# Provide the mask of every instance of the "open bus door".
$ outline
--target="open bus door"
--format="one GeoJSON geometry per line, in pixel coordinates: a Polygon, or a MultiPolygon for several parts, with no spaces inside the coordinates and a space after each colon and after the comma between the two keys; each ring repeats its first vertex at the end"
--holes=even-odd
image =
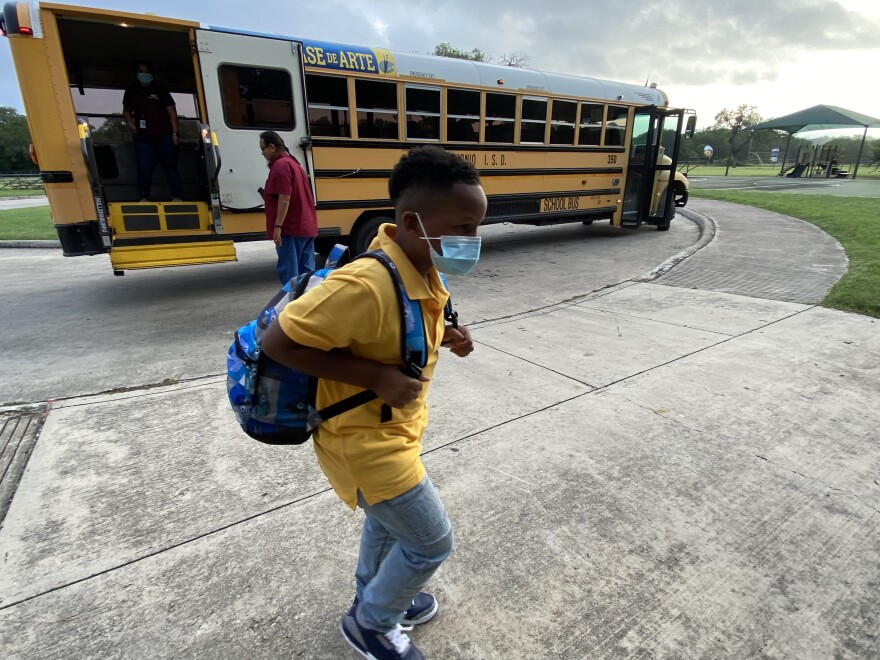
{"type": "Polygon", "coordinates": [[[684,120],[687,111],[680,109],[663,109],[656,106],[645,106],[634,110],[627,176],[625,186],[621,226],[637,227],[643,224],[655,225],[661,231],[667,230],[675,213],[674,188],[669,182],[674,181],[684,120]]]}
{"type": "Polygon", "coordinates": [[[224,162],[219,173],[220,202],[224,210],[231,212],[227,222],[234,222],[236,214],[263,212],[263,200],[258,191],[264,184],[267,176],[267,164],[259,150],[259,134],[268,129],[279,134],[293,157],[297,159],[309,175],[313,185],[311,153],[308,148],[309,124],[306,109],[302,60],[299,43],[278,37],[231,33],[216,29],[196,31],[196,43],[208,116],[223,148],[224,162]]]}

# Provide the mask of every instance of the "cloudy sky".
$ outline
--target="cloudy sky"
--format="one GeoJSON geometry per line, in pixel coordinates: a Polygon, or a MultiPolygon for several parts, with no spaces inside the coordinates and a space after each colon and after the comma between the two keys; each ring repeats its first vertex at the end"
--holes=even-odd
{"type": "MultiPolygon", "coordinates": [[[[880,64],[880,0],[561,0],[385,0],[381,2],[357,0],[262,0],[251,4],[255,11],[246,13],[240,0],[142,0],[85,0],[90,6],[187,18],[209,25],[219,25],[405,51],[430,52],[441,41],[463,49],[479,48],[495,57],[515,51],[528,54],[530,68],[643,84],[654,80],[669,96],[671,105],[697,109],[700,127],[711,125],[718,110],[744,103],[756,106],[763,118],[779,116],[818,104],[836,105],[880,118],[880,91],[876,82],[880,64]]],[[[0,104],[24,110],[13,71],[8,41],[0,38],[0,104]]],[[[880,129],[872,129],[869,134],[880,137],[880,129]]]]}

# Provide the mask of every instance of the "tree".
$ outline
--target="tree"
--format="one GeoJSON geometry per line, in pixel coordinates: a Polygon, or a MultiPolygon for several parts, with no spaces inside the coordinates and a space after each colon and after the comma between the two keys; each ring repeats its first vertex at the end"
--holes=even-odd
{"type": "Polygon", "coordinates": [[[530,57],[525,53],[518,51],[514,51],[510,53],[503,53],[500,59],[500,63],[507,66],[518,68],[522,68],[528,64],[530,57]]]}
{"type": "Polygon", "coordinates": [[[736,150],[735,141],[738,134],[742,131],[761,122],[762,118],[758,113],[755,106],[750,106],[746,104],[742,104],[734,110],[722,109],[715,117],[715,123],[714,128],[725,128],[730,131],[728,143],[730,149],[727,160],[727,167],[725,172],[725,176],[728,174],[731,164],[735,165],[734,154],[736,150]]]}
{"type": "Polygon", "coordinates": [[[0,109],[0,172],[13,172],[36,171],[36,166],[29,157],[29,146],[31,140],[26,118],[11,107],[3,106],[0,109]]]}
{"type": "Polygon", "coordinates": [[[492,60],[481,50],[476,48],[470,51],[462,50],[454,47],[448,42],[443,42],[434,47],[433,55],[482,62],[489,62],[492,60]]]}
{"type": "Polygon", "coordinates": [[[868,166],[873,166],[874,170],[880,169],[880,140],[878,140],[873,143],[872,147],[871,156],[871,161],[868,166]]]}

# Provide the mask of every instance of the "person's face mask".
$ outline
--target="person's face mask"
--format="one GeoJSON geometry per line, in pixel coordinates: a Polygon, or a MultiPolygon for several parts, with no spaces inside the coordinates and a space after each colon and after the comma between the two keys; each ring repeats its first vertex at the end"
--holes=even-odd
{"type": "Polygon", "coordinates": [[[435,267],[442,273],[454,275],[462,275],[471,271],[479,260],[481,245],[481,237],[443,235],[439,237],[442,254],[438,254],[430,244],[430,240],[437,240],[437,238],[428,236],[420,216],[415,213],[424,236],[419,238],[429,241],[430,256],[435,267]]]}
{"type": "Polygon", "coordinates": [[[139,81],[142,85],[147,86],[151,84],[153,80],[152,74],[145,72],[140,72],[136,74],[139,81]]]}

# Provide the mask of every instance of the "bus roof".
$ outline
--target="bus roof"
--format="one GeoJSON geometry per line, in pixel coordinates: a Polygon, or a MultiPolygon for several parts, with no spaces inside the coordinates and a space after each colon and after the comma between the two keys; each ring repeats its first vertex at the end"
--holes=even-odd
{"type": "Polygon", "coordinates": [[[423,79],[426,84],[437,81],[495,88],[499,91],[536,92],[540,93],[665,107],[669,104],[666,94],[656,88],[616,82],[594,78],[497,65],[460,59],[305,39],[283,35],[201,24],[195,22],[159,16],[44,2],[40,7],[54,12],[91,18],[127,20],[134,24],[149,24],[207,29],[212,31],[297,42],[303,45],[306,64],[310,66],[338,70],[378,73],[391,77],[399,75],[423,79]]]}
{"type": "Polygon", "coordinates": [[[399,75],[423,79],[426,84],[443,81],[467,85],[494,87],[501,91],[534,92],[585,98],[592,98],[645,105],[668,106],[666,94],[655,88],[585,77],[491,64],[460,59],[305,39],[278,34],[256,32],[210,25],[205,27],[213,31],[298,42],[303,45],[305,62],[308,66],[346,71],[378,73],[388,76],[399,75]]]}

